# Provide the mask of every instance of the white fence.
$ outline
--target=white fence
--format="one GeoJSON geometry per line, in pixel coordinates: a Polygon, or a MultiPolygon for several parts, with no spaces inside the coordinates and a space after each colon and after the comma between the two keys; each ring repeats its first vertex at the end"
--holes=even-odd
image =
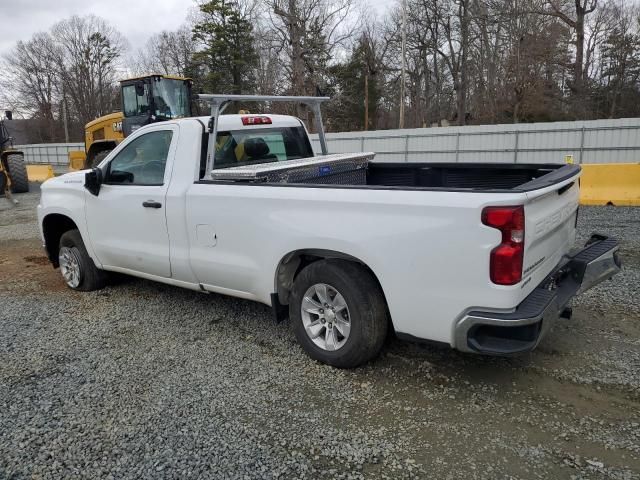
{"type": "MultiPolygon", "coordinates": [[[[511,163],[564,163],[566,155],[571,155],[576,163],[634,163],[640,161],[640,118],[626,119],[545,123],[489,125],[458,127],[441,127],[413,129],[334,133],[326,134],[329,153],[342,153],[362,151],[376,152],[376,161],[399,162],[470,162],[511,163]]],[[[312,135],[312,141],[316,153],[320,151],[317,135],[312,135]]]]}
{"type": "Polygon", "coordinates": [[[84,151],[84,143],[54,143],[52,144],[32,144],[16,146],[15,148],[24,152],[26,164],[50,164],[56,166],[67,166],[69,163],[68,152],[74,150],[80,150],[84,151]]]}
{"type": "MultiPolygon", "coordinates": [[[[523,124],[513,124],[370,131],[366,132],[327,133],[328,148],[330,153],[340,153],[364,151],[376,152],[376,161],[415,162],[480,162],[503,163],[564,163],[566,155],[572,155],[576,163],[631,163],[640,162],[640,118],[627,119],[523,124]]],[[[19,145],[25,153],[27,163],[34,164],[42,163],[63,166],[68,165],[68,151],[85,149],[82,143],[19,145]]],[[[311,135],[316,153],[320,151],[317,135],[311,135]]]]}

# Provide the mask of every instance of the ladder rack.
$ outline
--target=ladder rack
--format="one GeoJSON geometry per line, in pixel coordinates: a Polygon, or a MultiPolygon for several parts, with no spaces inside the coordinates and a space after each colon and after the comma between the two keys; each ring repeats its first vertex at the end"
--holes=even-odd
{"type": "Polygon", "coordinates": [[[211,118],[209,124],[209,136],[207,154],[206,174],[211,176],[214,167],[215,157],[215,140],[217,136],[218,126],[218,117],[230,103],[234,101],[249,102],[291,102],[300,103],[306,105],[313,111],[317,127],[322,154],[327,155],[328,153],[324,131],[320,106],[324,102],[328,101],[330,97],[292,96],[256,95],[197,94],[197,99],[205,101],[209,103],[211,107],[211,118]]]}

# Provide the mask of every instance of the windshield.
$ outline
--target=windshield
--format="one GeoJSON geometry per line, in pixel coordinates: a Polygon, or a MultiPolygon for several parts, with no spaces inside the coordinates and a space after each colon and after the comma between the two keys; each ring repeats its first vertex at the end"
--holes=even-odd
{"type": "Polygon", "coordinates": [[[163,78],[153,80],[153,91],[154,109],[156,117],[169,119],[189,116],[189,105],[188,86],[186,81],[163,78]]]}
{"type": "Polygon", "coordinates": [[[300,127],[265,128],[249,130],[238,130],[219,132],[217,136],[215,161],[214,168],[225,168],[244,165],[257,164],[312,157],[313,153],[304,128],[300,127]]]}

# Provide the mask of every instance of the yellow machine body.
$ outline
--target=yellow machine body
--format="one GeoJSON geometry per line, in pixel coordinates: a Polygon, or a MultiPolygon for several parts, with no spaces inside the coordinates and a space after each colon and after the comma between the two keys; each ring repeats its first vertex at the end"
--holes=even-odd
{"type": "Polygon", "coordinates": [[[101,152],[107,152],[111,150],[124,139],[122,128],[122,122],[124,115],[120,112],[115,112],[98,118],[85,125],[85,151],[69,151],[69,166],[70,170],[79,170],[87,168],[86,163],[87,157],[94,157],[101,152]]]}
{"type": "Polygon", "coordinates": [[[89,123],[85,127],[85,145],[91,145],[95,142],[104,141],[113,141],[117,143],[123,140],[124,136],[122,130],[122,121],[124,117],[122,112],[115,112],[98,118],[89,123]]]}

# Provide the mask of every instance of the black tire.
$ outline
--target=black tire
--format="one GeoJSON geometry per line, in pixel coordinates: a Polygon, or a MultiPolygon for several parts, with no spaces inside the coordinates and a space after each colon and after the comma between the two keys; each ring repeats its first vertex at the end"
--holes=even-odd
{"type": "Polygon", "coordinates": [[[98,166],[102,161],[111,151],[112,150],[104,150],[99,152],[94,156],[88,160],[86,168],[94,168],[98,166]]]}
{"type": "Polygon", "coordinates": [[[106,285],[107,277],[107,273],[97,268],[95,264],[87,252],[80,234],[79,230],[71,230],[66,232],[61,236],[59,245],[61,252],[64,247],[70,249],[78,263],[80,274],[80,280],[77,286],[72,286],[69,282],[65,281],[70,288],[81,291],[92,291],[101,289],[106,285]]]}
{"type": "Polygon", "coordinates": [[[27,171],[24,161],[24,156],[21,154],[9,154],[7,157],[7,165],[11,179],[11,189],[12,193],[25,193],[29,191],[29,185],[27,171]]]}
{"type": "Polygon", "coordinates": [[[370,360],[378,355],[387,336],[388,324],[388,314],[383,292],[371,272],[358,263],[335,259],[316,261],[304,268],[295,279],[289,306],[289,313],[293,330],[299,343],[311,358],[339,368],[354,368],[370,360]],[[301,309],[304,296],[309,288],[320,283],[330,285],[343,296],[349,312],[350,332],[344,344],[336,350],[331,351],[321,348],[313,342],[306,332],[303,322],[301,309]]]}

